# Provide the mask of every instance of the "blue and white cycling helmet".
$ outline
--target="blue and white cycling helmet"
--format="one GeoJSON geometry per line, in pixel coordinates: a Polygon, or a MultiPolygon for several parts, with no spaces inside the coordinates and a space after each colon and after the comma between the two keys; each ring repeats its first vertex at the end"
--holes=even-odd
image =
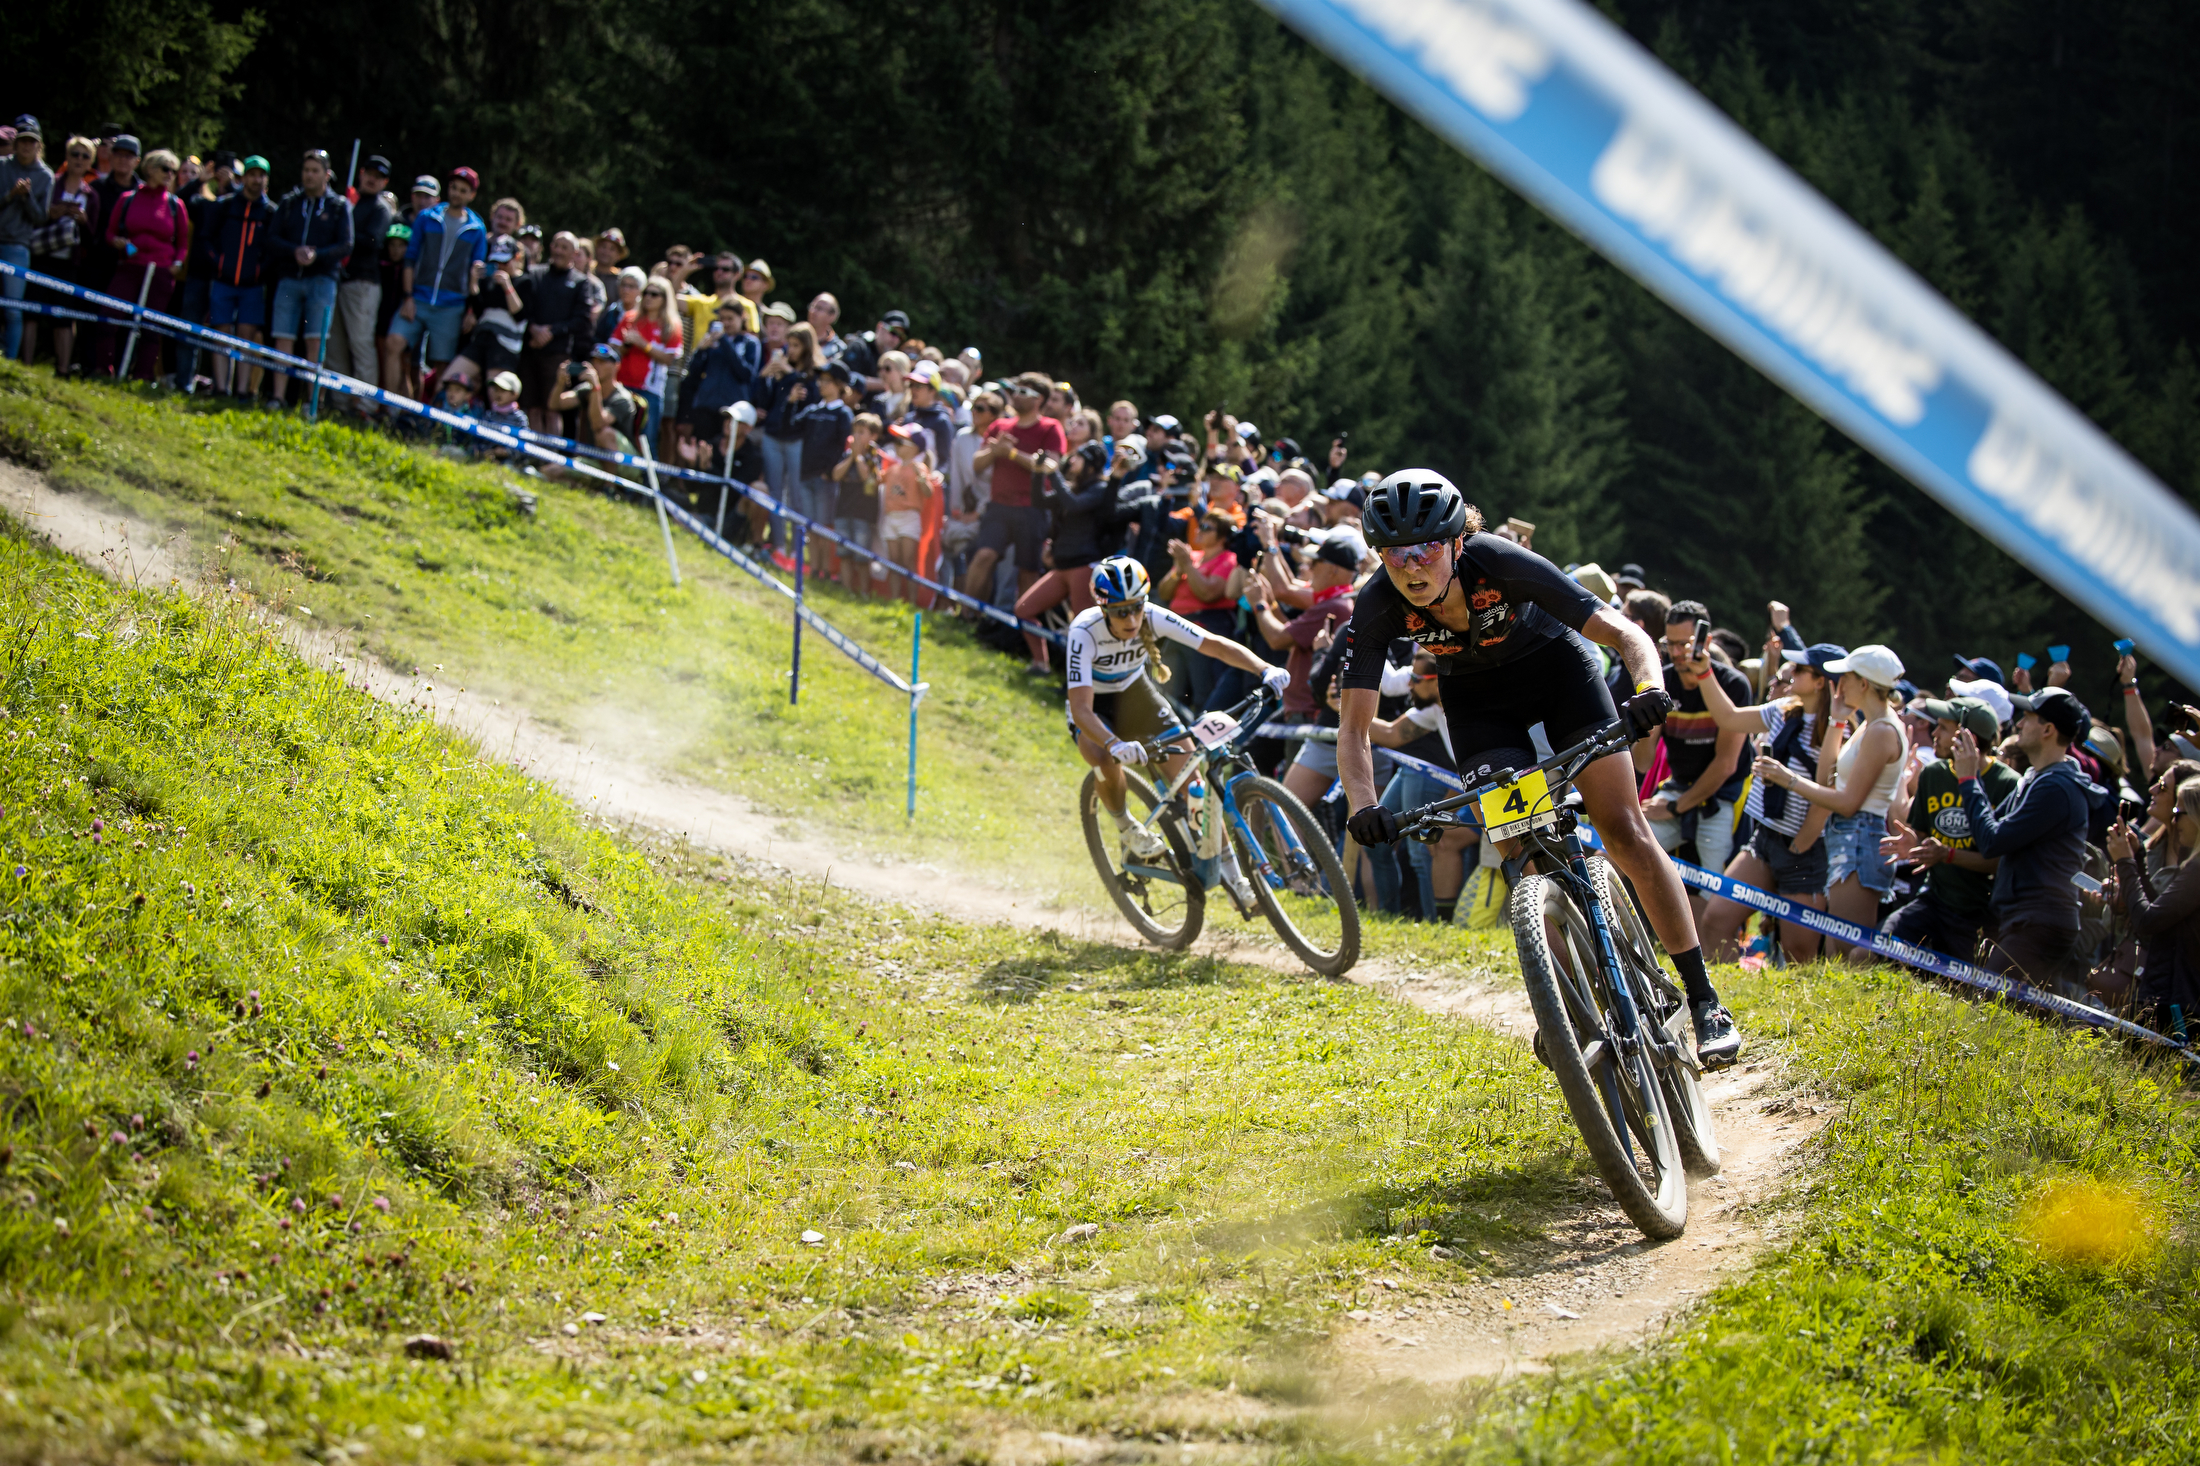
{"type": "Polygon", "coordinates": [[[1141,604],[1147,600],[1150,587],[1150,578],[1143,564],[1132,557],[1119,555],[1104,559],[1094,566],[1091,579],[1091,588],[1096,601],[1103,606],[1141,604]]]}

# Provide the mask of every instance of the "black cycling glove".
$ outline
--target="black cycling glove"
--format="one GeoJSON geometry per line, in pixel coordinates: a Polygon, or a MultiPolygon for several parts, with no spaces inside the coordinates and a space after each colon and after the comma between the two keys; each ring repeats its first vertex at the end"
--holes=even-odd
{"type": "Polygon", "coordinates": [[[1626,720],[1630,739],[1638,740],[1659,729],[1675,706],[1675,699],[1662,687],[1653,687],[1635,694],[1626,701],[1622,710],[1626,720]]]}
{"type": "Polygon", "coordinates": [[[1397,840],[1399,833],[1399,824],[1396,814],[1378,802],[1363,808],[1349,816],[1347,827],[1351,836],[1363,846],[1387,845],[1397,840]]]}

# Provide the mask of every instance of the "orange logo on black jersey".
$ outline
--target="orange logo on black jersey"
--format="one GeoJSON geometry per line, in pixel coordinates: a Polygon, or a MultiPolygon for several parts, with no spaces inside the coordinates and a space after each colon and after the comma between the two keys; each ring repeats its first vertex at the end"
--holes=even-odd
{"type": "Polygon", "coordinates": [[[1407,610],[1404,620],[1407,631],[1420,631],[1426,626],[1426,622],[1416,611],[1407,610]]]}
{"type": "Polygon", "coordinates": [[[1470,602],[1473,609],[1477,611],[1486,610],[1495,605],[1503,599],[1502,592],[1492,588],[1480,588],[1471,593],[1470,602]]]}

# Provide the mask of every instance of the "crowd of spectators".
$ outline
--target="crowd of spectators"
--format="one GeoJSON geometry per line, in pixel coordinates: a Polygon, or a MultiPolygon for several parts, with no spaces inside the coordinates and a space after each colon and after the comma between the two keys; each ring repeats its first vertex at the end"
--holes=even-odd
{"type": "MultiPolygon", "coordinates": [[[[1090,566],[1115,553],[1143,561],[1161,604],[1289,669],[1278,736],[1255,744],[1256,755],[1329,819],[1366,905],[1412,919],[1494,924],[1505,896],[1496,852],[1466,829],[1429,844],[1358,849],[1343,835],[1335,785],[1335,661],[1359,583],[1378,570],[1356,527],[1374,473],[1353,473],[1344,435],[1308,450],[1217,408],[1190,422],[1119,399],[1100,412],[1049,372],[992,373],[975,345],[948,355],[896,308],[847,333],[836,297],[819,292],[797,314],[764,259],[670,245],[645,269],[617,227],[545,233],[510,196],[475,211],[483,180],[464,166],[393,189],[390,160],[370,155],[341,189],[323,151],[295,160],[295,185],[271,200],[272,165],[261,155],[180,159],[111,127],[48,152],[37,119],[23,117],[0,143],[0,258],[290,351],[450,412],[695,467],[839,533],[849,551],[808,536],[809,567],[859,594],[934,599],[903,571],[950,583],[1029,622],[1058,624],[1091,605],[1090,566]]],[[[2121,722],[2098,718],[2069,691],[2069,648],[2001,667],[1974,657],[1927,685],[1890,647],[1810,643],[1775,601],[1758,636],[1715,626],[1705,602],[1651,589],[1640,567],[1566,569],[1662,644],[1675,713],[1636,750],[1645,814],[1676,857],[1931,949],[2181,1032],[2200,991],[2200,711],[2179,707],[2180,730],[2157,742],[2128,642],[2117,645],[2121,722]]],[[[1432,659],[1398,645],[1373,736],[1385,803],[1401,811],[1438,796],[1450,759],[1432,659]]],[[[184,342],[152,342],[133,359],[140,376],[279,409],[296,402],[298,381],[184,342]]],[[[1716,896],[1697,903],[1712,960],[1878,959],[1716,896]]],[[[792,518],[688,480],[667,487],[785,570],[805,543],[792,518]]],[[[1169,644],[1172,695],[1196,711],[1235,703],[1252,685],[1246,672],[1169,644]]],[[[88,361],[68,323],[49,342],[58,373],[114,374],[120,328],[94,326],[88,361]]],[[[1054,678],[1047,638],[974,618],[974,629],[1054,678]]],[[[30,362],[41,345],[36,321],[7,315],[6,354],[30,362]]],[[[348,410],[415,432],[422,419],[347,396],[348,410]]],[[[1534,524],[1511,518],[1493,533],[1532,549],[1534,524]]],[[[445,430],[448,452],[478,451],[445,430]]]]}

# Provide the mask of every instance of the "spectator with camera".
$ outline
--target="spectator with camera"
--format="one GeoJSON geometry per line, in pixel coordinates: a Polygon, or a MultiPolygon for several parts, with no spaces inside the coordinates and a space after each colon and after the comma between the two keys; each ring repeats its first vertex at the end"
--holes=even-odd
{"type": "MultiPolygon", "coordinates": [[[[1049,516],[1050,532],[1043,553],[1049,569],[1016,600],[1015,614],[1024,621],[1034,621],[1067,599],[1072,617],[1093,606],[1090,567],[1110,553],[1103,539],[1113,523],[1117,484],[1109,478],[1107,452],[1098,441],[1089,440],[1062,457],[1059,470],[1037,480],[1040,501],[1049,516]]],[[[1047,641],[1028,629],[1023,633],[1029,657],[1028,670],[1035,675],[1051,676],[1047,641]]]]}
{"type": "Polygon", "coordinates": [[[1019,598],[1038,580],[1042,569],[1041,552],[1049,530],[1047,511],[1035,501],[1034,475],[1049,472],[1069,451],[1063,424],[1040,411],[1054,384],[1041,372],[1025,372],[1007,384],[1007,400],[1014,416],[997,419],[988,430],[986,441],[972,460],[975,467],[991,470],[991,495],[980,523],[976,546],[964,584],[965,594],[988,600],[994,569],[1003,558],[1013,555],[1019,598]]]}
{"type": "MultiPolygon", "coordinates": [[[[42,158],[42,131],[37,119],[27,114],[15,119],[11,153],[0,161],[0,258],[20,269],[30,269],[32,237],[47,224],[55,174],[42,158]]],[[[0,313],[0,357],[15,359],[20,355],[26,315],[13,310],[0,313]]],[[[0,281],[0,293],[10,300],[24,299],[27,284],[20,274],[0,281]]]]}
{"type": "Polygon", "coordinates": [[[1737,817],[1746,772],[1741,755],[1749,736],[1744,726],[1723,726],[1710,711],[1698,684],[1707,677],[1720,682],[1730,703],[1739,706],[1750,701],[1749,680],[1709,650],[1710,613],[1701,601],[1686,600],[1674,603],[1665,613],[1662,635],[1668,658],[1664,671],[1666,691],[1675,700],[1658,736],[1664,741],[1668,776],[1641,806],[1659,845],[1671,855],[1693,846],[1696,865],[1715,871],[1724,870],[1733,855],[1737,817]]]}
{"type": "MultiPolygon", "coordinates": [[[[1191,539],[1166,541],[1172,565],[1159,581],[1154,595],[1174,612],[1212,635],[1237,638],[1237,584],[1243,580],[1239,560],[1229,543],[1242,526],[1238,518],[1226,510],[1209,510],[1196,522],[1191,539]]],[[[1238,697],[1237,671],[1214,659],[1192,654],[1176,654],[1173,642],[1163,649],[1177,675],[1184,704],[1196,713],[1227,705],[1238,697]]]]}
{"type": "MultiPolygon", "coordinates": [[[[1355,607],[1354,585],[1365,550],[1357,534],[1333,533],[1318,545],[1304,581],[1289,576],[1276,541],[1279,522],[1268,516],[1255,516],[1263,548],[1263,564],[1251,568],[1245,585],[1258,631],[1268,646],[1285,654],[1290,680],[1283,695],[1282,722],[1335,726],[1337,718],[1317,702],[1311,679],[1317,639],[1325,647],[1351,623],[1355,607]],[[1291,615],[1281,585],[1303,585],[1307,604],[1291,615]]],[[[1310,806],[1319,802],[1337,779],[1336,746],[1332,741],[1306,740],[1282,777],[1287,788],[1310,806]]]]}
{"type": "Polygon", "coordinates": [[[1997,806],[1990,802],[1982,775],[1986,756],[1969,728],[1956,732],[1950,760],[1979,855],[1998,860],[1990,908],[1997,927],[1984,964],[1990,969],[2082,1000],[2086,992],[2076,973],[2080,904],[2074,877],[2081,873],[2094,802],[2106,793],[2086,779],[2068,754],[2091,720],[2077,698],[2058,686],[2011,699],[2017,714],[2015,740],[2029,766],[2015,792],[1997,806]]]}

